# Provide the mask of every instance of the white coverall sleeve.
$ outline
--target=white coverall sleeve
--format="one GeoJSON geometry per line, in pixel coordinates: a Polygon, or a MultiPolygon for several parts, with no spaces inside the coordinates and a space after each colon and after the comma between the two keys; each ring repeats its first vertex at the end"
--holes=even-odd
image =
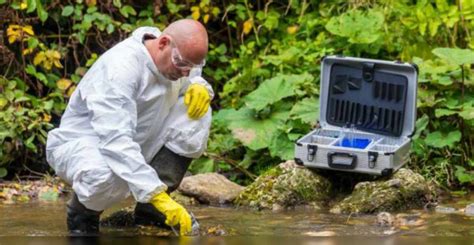
{"type": "Polygon", "coordinates": [[[167,186],[160,180],[155,170],[147,164],[141,152],[140,145],[133,140],[137,123],[137,108],[135,98],[135,85],[132,77],[128,75],[124,77],[117,74],[113,79],[100,76],[103,81],[99,81],[95,78],[86,86],[80,90],[81,94],[86,103],[90,118],[91,125],[98,136],[100,140],[98,148],[108,166],[117,176],[126,181],[135,199],[139,202],[147,202],[155,195],[166,190],[167,186]]]}
{"type": "Polygon", "coordinates": [[[202,77],[202,69],[200,68],[193,68],[190,72],[190,73],[188,77],[181,78],[182,80],[182,85],[180,91],[180,96],[184,95],[185,94],[187,89],[190,84],[198,83],[203,85],[208,89],[211,100],[214,98],[214,92],[211,85],[202,77]]]}

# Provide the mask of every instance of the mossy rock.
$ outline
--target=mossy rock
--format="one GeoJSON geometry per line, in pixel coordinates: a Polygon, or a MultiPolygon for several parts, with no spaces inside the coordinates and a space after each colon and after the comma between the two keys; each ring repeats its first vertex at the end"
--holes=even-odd
{"type": "Polygon", "coordinates": [[[199,204],[199,202],[196,198],[184,195],[184,194],[179,191],[175,191],[170,194],[170,196],[171,198],[180,204],[186,206],[195,206],[199,204]]]}
{"type": "Polygon", "coordinates": [[[235,205],[253,207],[259,209],[269,209],[276,210],[282,208],[287,208],[299,205],[309,205],[318,208],[322,207],[329,199],[331,187],[331,183],[325,178],[317,174],[306,168],[298,166],[292,161],[287,161],[274,168],[271,169],[260,176],[250,185],[245,188],[234,201],[235,205]]]}
{"type": "Polygon", "coordinates": [[[340,202],[331,208],[330,213],[351,213],[355,214],[362,213],[374,213],[386,211],[400,211],[408,209],[417,208],[421,207],[430,201],[432,192],[429,184],[422,176],[408,169],[401,168],[388,179],[384,179],[375,181],[358,183],[351,194],[340,202]]]}
{"type": "Polygon", "coordinates": [[[101,226],[110,227],[131,227],[135,226],[134,211],[134,206],[130,206],[119,210],[101,219],[100,224],[101,226]]]}

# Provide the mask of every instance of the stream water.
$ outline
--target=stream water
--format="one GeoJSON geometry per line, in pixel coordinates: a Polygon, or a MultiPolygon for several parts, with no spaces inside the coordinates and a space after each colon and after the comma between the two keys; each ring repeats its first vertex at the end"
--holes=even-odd
{"type": "MultiPolygon", "coordinates": [[[[277,212],[203,206],[188,207],[198,219],[202,227],[206,229],[215,229],[209,233],[224,235],[222,236],[210,236],[188,239],[184,244],[197,242],[211,244],[335,244],[341,241],[353,244],[359,241],[365,244],[411,244],[420,242],[424,244],[474,244],[474,217],[465,215],[460,212],[448,214],[422,210],[411,210],[405,214],[416,217],[414,221],[407,225],[400,225],[395,228],[385,227],[378,225],[376,215],[339,215],[331,214],[326,211],[317,211],[305,209],[277,212]]],[[[69,240],[66,230],[65,199],[53,202],[38,202],[10,204],[0,204],[0,244],[14,244],[29,243],[33,237],[37,242],[45,239],[46,244],[62,243],[69,240]]],[[[156,237],[147,233],[137,232],[137,228],[102,228],[100,237],[94,239],[116,243],[124,241],[141,243],[148,240],[155,245],[157,241],[165,242],[178,242],[183,245],[183,241],[176,238],[156,237]]],[[[470,203],[474,202],[474,196],[453,200],[443,205],[459,209],[470,203]]],[[[105,216],[125,206],[131,205],[129,200],[117,205],[104,213],[105,216]]]]}

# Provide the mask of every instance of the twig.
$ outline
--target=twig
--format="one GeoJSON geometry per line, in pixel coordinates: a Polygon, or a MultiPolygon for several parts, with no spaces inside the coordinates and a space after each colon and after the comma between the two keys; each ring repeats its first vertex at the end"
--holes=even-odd
{"type": "Polygon", "coordinates": [[[24,162],[23,166],[26,170],[30,172],[39,176],[43,177],[47,174],[37,172],[28,168],[26,164],[24,162]]]}
{"type": "Polygon", "coordinates": [[[248,177],[254,180],[258,177],[257,176],[251,173],[251,172],[240,166],[239,165],[236,161],[229,159],[227,159],[221,156],[219,156],[215,154],[210,153],[206,153],[206,155],[210,158],[214,160],[223,161],[229,164],[235,168],[239,170],[243,173],[248,177]]]}
{"type": "Polygon", "coordinates": [[[289,0],[289,2],[286,9],[285,14],[285,16],[289,14],[288,13],[290,9],[292,4],[292,0],[289,0]]]}
{"type": "Polygon", "coordinates": [[[352,216],[353,214],[353,212],[351,212],[347,218],[346,223],[347,224],[352,216]]]}
{"type": "Polygon", "coordinates": [[[464,29],[464,31],[468,40],[470,40],[470,35],[469,31],[466,26],[465,22],[465,18],[462,12],[462,1],[460,0],[458,2],[458,7],[459,13],[461,17],[461,20],[462,26],[464,29]]]}

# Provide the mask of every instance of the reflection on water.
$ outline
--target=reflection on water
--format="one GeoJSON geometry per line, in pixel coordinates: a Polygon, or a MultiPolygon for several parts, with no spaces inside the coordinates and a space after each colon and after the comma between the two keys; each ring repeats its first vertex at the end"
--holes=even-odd
{"type": "MultiPolygon", "coordinates": [[[[204,207],[191,207],[190,209],[197,217],[202,227],[222,227],[228,235],[221,237],[195,237],[184,240],[176,238],[154,237],[149,234],[139,233],[136,228],[117,229],[103,228],[101,237],[91,238],[68,238],[66,230],[65,200],[49,203],[43,202],[9,205],[0,205],[0,244],[30,244],[30,240],[37,244],[53,244],[57,243],[82,244],[108,243],[121,244],[139,243],[154,244],[301,244],[337,244],[341,243],[362,244],[412,244],[418,242],[425,244],[474,244],[474,217],[469,217],[459,213],[451,214],[441,214],[419,210],[409,212],[417,217],[418,221],[400,225],[395,228],[377,226],[375,215],[337,215],[302,209],[274,213],[270,211],[264,211],[260,212],[249,210],[230,208],[204,207]]],[[[130,200],[118,205],[110,210],[106,210],[106,215],[124,206],[130,205],[130,200]]]]}

